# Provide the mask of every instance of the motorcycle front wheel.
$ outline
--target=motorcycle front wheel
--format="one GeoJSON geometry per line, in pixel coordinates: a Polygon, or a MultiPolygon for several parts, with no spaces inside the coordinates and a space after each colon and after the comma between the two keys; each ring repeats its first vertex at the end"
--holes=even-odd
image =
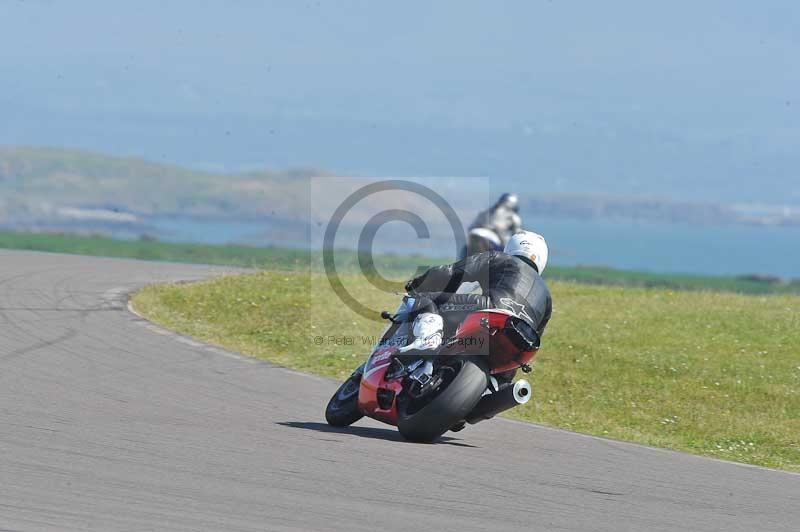
{"type": "Polygon", "coordinates": [[[476,364],[467,360],[459,360],[439,368],[444,380],[439,389],[417,400],[407,396],[398,399],[398,429],[402,436],[408,440],[416,442],[433,442],[453,426],[464,420],[477,404],[487,386],[486,373],[476,364]]]}
{"type": "Polygon", "coordinates": [[[325,417],[329,425],[336,427],[344,427],[348,426],[364,417],[358,407],[358,398],[360,386],[361,376],[360,372],[356,372],[345,381],[331,398],[326,408],[325,417]]]}

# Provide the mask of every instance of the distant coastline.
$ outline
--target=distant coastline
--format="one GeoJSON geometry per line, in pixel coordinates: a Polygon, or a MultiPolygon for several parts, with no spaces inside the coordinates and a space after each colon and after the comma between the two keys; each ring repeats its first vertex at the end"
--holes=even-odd
{"type": "Polygon", "coordinates": [[[625,219],[685,223],[701,225],[796,226],[800,226],[800,208],[782,205],[748,204],[739,204],[729,205],[723,204],[682,202],[663,198],[633,197],[612,197],[581,195],[545,195],[528,199],[523,205],[526,211],[543,215],[584,219],[625,219]]]}
{"type": "MultiPolygon", "coordinates": [[[[121,158],[70,150],[43,148],[0,147],[0,230],[97,235],[136,240],[295,247],[314,246],[329,218],[310,214],[310,179],[327,173],[309,169],[279,171],[267,170],[235,174],[200,172],[134,158],[121,158]]],[[[730,205],[680,201],[656,197],[551,194],[523,194],[521,212],[526,226],[549,236],[555,261],[565,266],[602,265],[624,269],[723,275],[759,275],[800,279],[800,207],[788,205],[730,205]]],[[[414,207],[431,226],[431,239],[419,240],[401,224],[384,229],[374,246],[379,252],[417,253],[433,257],[453,253],[452,230],[438,227],[431,206],[422,202],[414,207]]],[[[492,199],[458,184],[443,193],[467,225],[479,208],[485,208],[492,199]]],[[[352,210],[342,227],[342,241],[337,244],[356,248],[357,236],[371,213],[352,210]]],[[[379,210],[394,208],[392,195],[372,202],[369,208],[379,210]]],[[[361,178],[346,178],[359,184],[361,178]]]]}
{"type": "MultiPolygon", "coordinates": [[[[232,222],[272,218],[284,220],[308,220],[309,178],[332,174],[314,169],[267,170],[230,174],[202,172],[135,158],[121,158],[80,151],[49,148],[0,147],[0,226],[13,230],[41,227],[53,230],[95,229],[110,232],[122,226],[147,233],[148,219],[155,217],[175,217],[232,222]]],[[[523,214],[580,219],[623,219],[703,225],[800,226],[800,205],[736,204],[679,201],[662,197],[537,193],[519,192],[522,198],[523,214]]],[[[459,198],[447,198],[457,205],[468,204],[473,212],[488,200],[469,196],[469,191],[454,189],[459,198]]]]}

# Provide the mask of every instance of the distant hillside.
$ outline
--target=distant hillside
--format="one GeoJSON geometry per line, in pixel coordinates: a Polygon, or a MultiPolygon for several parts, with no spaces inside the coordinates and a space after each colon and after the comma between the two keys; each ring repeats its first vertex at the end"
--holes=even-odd
{"type": "Polygon", "coordinates": [[[78,151],[48,148],[0,147],[0,220],[41,219],[78,216],[81,212],[96,213],[105,211],[143,215],[174,215],[204,217],[232,217],[241,218],[289,215],[306,202],[305,194],[296,179],[326,173],[310,169],[301,169],[283,172],[267,171],[230,175],[194,171],[175,166],[150,162],[142,159],[113,157],[78,151]]]}
{"type": "MultiPolygon", "coordinates": [[[[368,183],[366,178],[342,178],[311,190],[309,177],[331,175],[327,172],[308,168],[283,171],[264,170],[237,174],[202,172],[136,158],[123,158],[67,149],[0,146],[0,226],[9,229],[104,232],[111,227],[129,226],[132,234],[148,234],[147,220],[153,216],[224,220],[265,220],[324,223],[332,212],[309,211],[310,206],[333,210],[354,188],[342,185],[368,183]]],[[[665,198],[604,196],[580,194],[564,195],[543,194],[523,195],[522,214],[593,219],[622,218],[705,224],[800,225],[800,209],[786,207],[678,202],[665,198]]],[[[493,200],[486,189],[480,190],[481,181],[474,186],[464,179],[425,180],[445,197],[466,223],[493,200]]],[[[430,221],[441,217],[433,205],[416,197],[390,195],[370,197],[370,209],[355,210],[350,221],[360,225],[379,209],[407,209],[430,221]]]]}
{"type": "MultiPolygon", "coordinates": [[[[190,170],[173,165],[154,163],[142,159],[114,157],[79,151],[49,148],[0,147],[0,227],[12,230],[142,235],[159,238],[164,236],[150,224],[153,217],[229,221],[270,221],[275,233],[288,226],[300,231],[312,221],[319,228],[326,223],[335,208],[355,189],[374,180],[363,178],[338,177],[334,180],[311,180],[312,177],[333,177],[328,172],[312,169],[277,171],[266,170],[234,174],[215,173],[190,170]]],[[[345,225],[361,227],[376,211],[405,208],[432,222],[443,224],[445,219],[434,205],[412,194],[385,193],[374,196],[349,213],[345,225]]],[[[433,185],[455,208],[465,221],[471,218],[491,200],[486,194],[480,194],[458,179],[433,185]]]]}

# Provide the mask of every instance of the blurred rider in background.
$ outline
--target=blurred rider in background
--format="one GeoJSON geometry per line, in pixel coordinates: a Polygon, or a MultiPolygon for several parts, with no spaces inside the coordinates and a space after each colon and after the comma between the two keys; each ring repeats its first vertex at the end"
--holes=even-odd
{"type": "Polygon", "coordinates": [[[479,213],[475,220],[469,229],[466,256],[493,250],[502,251],[512,235],[521,229],[522,223],[519,213],[519,199],[517,195],[512,193],[504,193],[492,207],[479,213]]]}

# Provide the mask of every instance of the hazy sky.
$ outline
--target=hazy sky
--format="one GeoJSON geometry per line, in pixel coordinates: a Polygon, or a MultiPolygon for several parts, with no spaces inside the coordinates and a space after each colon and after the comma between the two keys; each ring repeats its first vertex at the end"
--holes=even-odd
{"type": "Polygon", "coordinates": [[[684,199],[800,204],[800,3],[790,0],[763,2],[467,2],[463,1],[389,2],[137,1],[0,1],[0,143],[71,146],[211,168],[310,165],[342,172],[387,175],[489,175],[502,183],[554,192],[605,192],[615,194],[655,194],[684,199]]]}

